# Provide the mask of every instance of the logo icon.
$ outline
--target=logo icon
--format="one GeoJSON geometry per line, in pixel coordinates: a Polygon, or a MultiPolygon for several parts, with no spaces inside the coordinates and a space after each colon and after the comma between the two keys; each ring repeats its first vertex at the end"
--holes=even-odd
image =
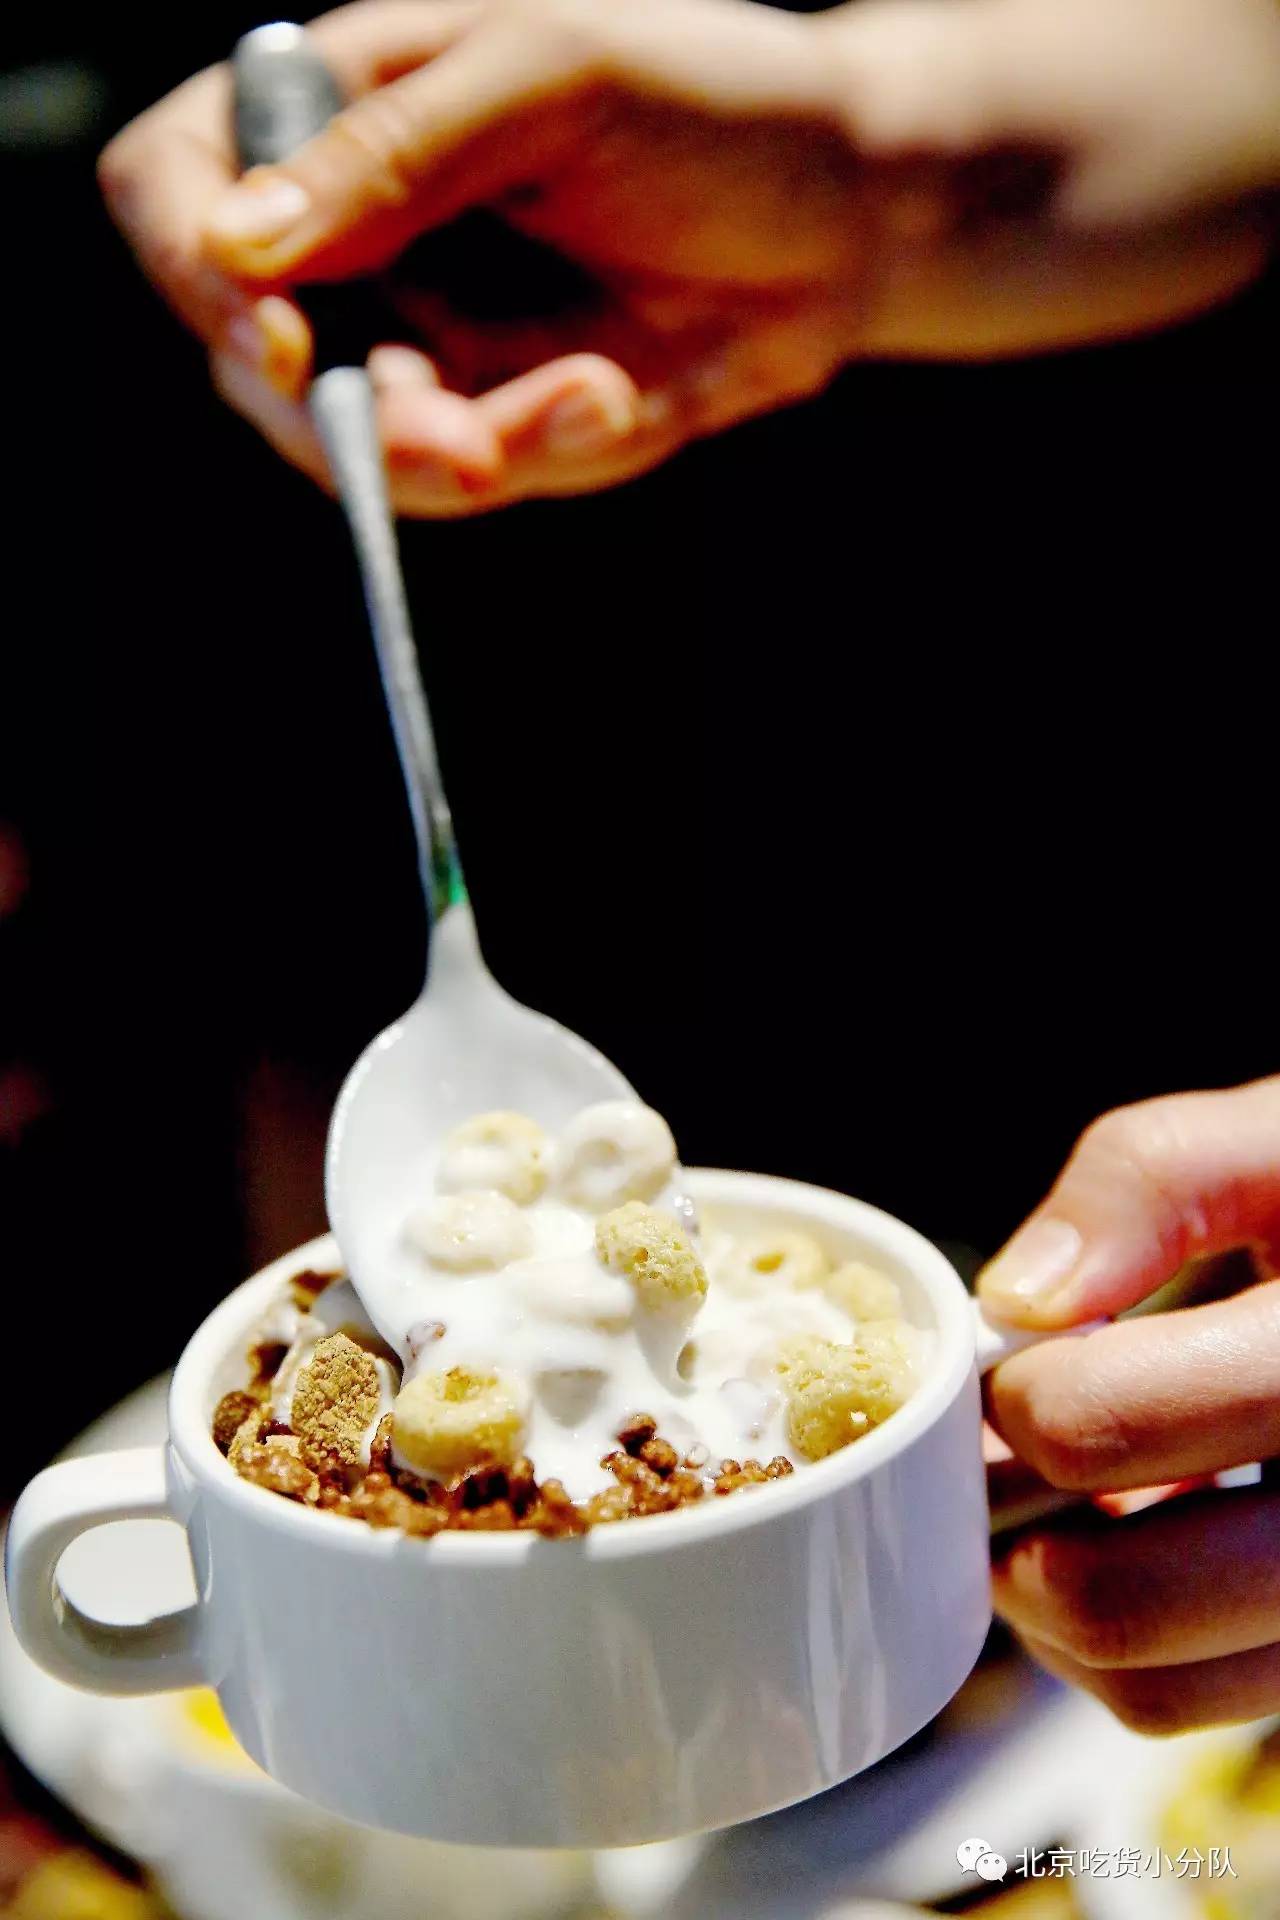
{"type": "Polygon", "coordinates": [[[977,1838],[971,1838],[962,1842],[957,1849],[957,1863],[966,1873],[973,1872],[987,1882],[1002,1881],[1008,1870],[1008,1864],[1005,1858],[995,1851],[988,1842],[977,1838]]]}

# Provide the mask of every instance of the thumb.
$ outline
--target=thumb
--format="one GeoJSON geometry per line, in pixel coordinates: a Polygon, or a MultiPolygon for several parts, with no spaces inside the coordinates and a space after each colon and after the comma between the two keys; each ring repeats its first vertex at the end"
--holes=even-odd
{"type": "Polygon", "coordinates": [[[206,248],[218,265],[239,278],[266,282],[347,277],[386,265],[416,236],[530,177],[564,148],[574,133],[572,113],[551,111],[567,87],[567,73],[557,65],[561,43],[536,40],[513,19],[505,18],[468,34],[436,60],[354,101],[283,164],[253,169],[217,201],[206,223],[206,248]]]}
{"type": "Polygon", "coordinates": [[[1280,1077],[1230,1091],[1179,1095],[1145,1102],[1107,1114],[1086,1131],[1050,1194],[978,1279],[979,1296],[992,1313],[1015,1324],[1046,1329],[1068,1326],[1133,1306],[1164,1284],[1190,1259],[1256,1245],[1274,1253],[1280,1243],[1280,1077]]]}

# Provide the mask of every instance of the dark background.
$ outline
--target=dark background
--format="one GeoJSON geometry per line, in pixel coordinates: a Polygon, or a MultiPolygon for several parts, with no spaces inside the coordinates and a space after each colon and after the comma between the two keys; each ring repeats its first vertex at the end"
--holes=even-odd
{"type": "MultiPolygon", "coordinates": [[[[1142,344],[988,369],[856,368],[822,402],[739,431],[619,493],[403,532],[411,592],[470,881],[490,962],[506,987],[596,1040],[673,1121],[686,1160],[777,1170],[856,1191],[958,1248],[989,1252],[1040,1195],[1082,1124],[1106,1105],[1186,1085],[1227,1083],[1277,1069],[1275,539],[1277,296],[1273,283],[1212,318],[1142,344]]],[[[329,1102],[359,1046],[416,993],[424,952],[412,854],[352,565],[337,514],[213,401],[199,356],[144,286],[98,208],[90,164],[101,139],[259,18],[228,6],[31,10],[7,22],[0,104],[7,266],[5,612],[0,658],[0,814],[22,838],[30,884],[0,926],[0,1263],[6,1319],[4,1494],[117,1395],[169,1362],[212,1302],[261,1259],[323,1223],[318,1161],[329,1102]]]]}

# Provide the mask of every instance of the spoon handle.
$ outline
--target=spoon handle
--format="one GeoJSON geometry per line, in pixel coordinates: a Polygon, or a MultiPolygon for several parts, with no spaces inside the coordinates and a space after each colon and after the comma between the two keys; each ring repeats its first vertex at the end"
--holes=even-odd
{"type": "MultiPolygon", "coordinates": [[[[374,396],[362,359],[370,337],[359,330],[366,290],[357,283],[304,290],[300,298],[316,329],[318,373],[310,389],[309,405],[349,527],[357,557],[384,692],[407,792],[429,920],[434,927],[451,904],[465,897],[450,810],[444,788],[413,634],[377,426],[374,396]]],[[[339,86],[301,27],[280,21],[253,31],[239,41],[232,59],[235,133],[241,168],[280,161],[323,127],[343,103],[339,86]]]]}

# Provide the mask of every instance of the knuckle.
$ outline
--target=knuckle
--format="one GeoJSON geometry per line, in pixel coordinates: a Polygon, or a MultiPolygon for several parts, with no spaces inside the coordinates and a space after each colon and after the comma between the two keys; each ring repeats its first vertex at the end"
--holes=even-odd
{"type": "Polygon", "coordinates": [[[1102,1115],[1088,1126],[1080,1137],[1079,1152],[1081,1157],[1096,1160],[1129,1160],[1146,1140],[1145,1102],[1113,1109],[1102,1115]]]}
{"type": "Polygon", "coordinates": [[[1194,1253],[1203,1230],[1202,1212],[1194,1198],[1195,1181],[1187,1182],[1196,1160],[1196,1096],[1183,1095],[1145,1101],[1114,1110],[1095,1123],[1082,1144],[1082,1155],[1104,1178],[1125,1183],[1139,1199],[1151,1230],[1161,1243],[1169,1260],[1174,1264],[1194,1253]]]}
{"type": "Polygon", "coordinates": [[[1177,1101],[1164,1099],[1141,1102],[1112,1110],[1095,1121],[1082,1136],[1079,1151],[1082,1160],[1128,1171],[1162,1194],[1177,1159],[1180,1143],[1177,1101]]]}
{"type": "Polygon", "coordinates": [[[334,119],[324,146],[332,178],[320,181],[322,192],[327,185],[339,187],[352,175],[352,161],[364,193],[388,204],[399,205],[409,198],[413,189],[412,171],[417,135],[414,117],[408,104],[394,86],[370,92],[334,119]]]}

